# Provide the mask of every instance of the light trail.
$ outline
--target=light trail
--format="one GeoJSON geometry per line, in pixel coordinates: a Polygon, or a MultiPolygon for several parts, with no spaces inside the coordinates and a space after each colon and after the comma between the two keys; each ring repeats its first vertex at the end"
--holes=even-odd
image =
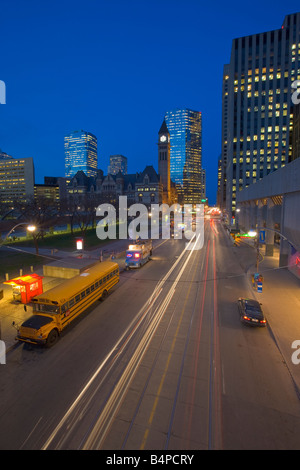
{"type": "MultiPolygon", "coordinates": [[[[184,264],[184,269],[192,254],[195,248],[188,250],[189,246],[193,242],[193,238],[192,238],[165,276],[159,281],[150,297],[129,325],[110,351],[83,388],[49,437],[40,450],[47,450],[72,414],[80,404],[81,401],[89,389],[105,366],[113,356],[118,351],[117,355],[120,355],[120,346],[124,341],[127,342],[128,336],[131,336],[138,322],[140,322],[141,316],[144,317],[155,301],[157,300],[161,293],[165,284],[174,270],[181,261],[185,254],[189,253],[188,257],[184,264]]],[[[169,292],[171,291],[173,286],[177,285],[183,271],[182,267],[180,271],[180,277],[179,274],[171,286],[169,292]]],[[[169,297],[165,297],[170,301],[169,297]]]]}
{"type": "Polygon", "coordinates": [[[195,248],[191,249],[188,256],[180,270],[176,278],[169,289],[169,291],[160,307],[158,308],[141,340],[137,346],[135,352],[131,358],[120,379],[116,385],[104,409],[98,419],[92,431],[86,441],[83,447],[83,450],[99,449],[113,420],[131,381],[144,356],[145,353],[168,306],[175,292],[176,287],[189,262],[195,248]]]}

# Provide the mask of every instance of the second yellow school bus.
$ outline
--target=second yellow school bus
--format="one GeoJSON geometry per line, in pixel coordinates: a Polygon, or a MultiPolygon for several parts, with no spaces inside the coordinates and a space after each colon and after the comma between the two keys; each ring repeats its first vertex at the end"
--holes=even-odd
{"type": "Polygon", "coordinates": [[[34,314],[22,324],[18,330],[17,340],[37,344],[44,344],[49,347],[56,343],[61,331],[79,315],[98,299],[102,300],[107,296],[110,289],[119,282],[119,267],[117,263],[109,261],[105,261],[89,268],[80,274],[66,281],[44,293],[37,296],[32,299],[34,314]]]}

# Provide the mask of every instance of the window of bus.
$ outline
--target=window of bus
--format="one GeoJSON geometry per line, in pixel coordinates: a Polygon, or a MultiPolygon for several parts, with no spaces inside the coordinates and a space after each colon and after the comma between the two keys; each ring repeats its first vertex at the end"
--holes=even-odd
{"type": "Polygon", "coordinates": [[[58,305],[39,304],[37,303],[38,304],[34,304],[34,309],[36,312],[47,313],[56,313],[54,314],[60,313],[60,309],[58,305]]]}
{"type": "Polygon", "coordinates": [[[68,302],[65,303],[65,304],[61,306],[61,313],[64,314],[67,312],[68,308],[68,302]]]}

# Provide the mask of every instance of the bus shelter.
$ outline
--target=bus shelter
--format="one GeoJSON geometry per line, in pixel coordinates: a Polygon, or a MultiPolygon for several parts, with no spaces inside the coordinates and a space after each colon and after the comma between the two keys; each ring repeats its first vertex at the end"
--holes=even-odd
{"type": "Polygon", "coordinates": [[[24,304],[29,303],[33,297],[39,294],[43,293],[43,286],[42,282],[43,276],[36,274],[32,274],[30,275],[26,275],[15,278],[4,282],[4,284],[8,284],[12,286],[13,301],[19,301],[24,304]]]}

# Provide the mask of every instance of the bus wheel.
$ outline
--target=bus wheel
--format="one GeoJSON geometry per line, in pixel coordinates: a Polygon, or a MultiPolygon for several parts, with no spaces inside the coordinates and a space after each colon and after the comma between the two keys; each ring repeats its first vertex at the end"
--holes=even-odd
{"type": "Polygon", "coordinates": [[[104,290],[101,297],[101,300],[105,300],[106,299],[108,295],[108,291],[106,290],[104,290]]]}
{"type": "Polygon", "coordinates": [[[46,347],[50,348],[51,347],[57,342],[58,338],[58,331],[56,329],[52,329],[54,330],[51,330],[47,338],[46,347]]]}

